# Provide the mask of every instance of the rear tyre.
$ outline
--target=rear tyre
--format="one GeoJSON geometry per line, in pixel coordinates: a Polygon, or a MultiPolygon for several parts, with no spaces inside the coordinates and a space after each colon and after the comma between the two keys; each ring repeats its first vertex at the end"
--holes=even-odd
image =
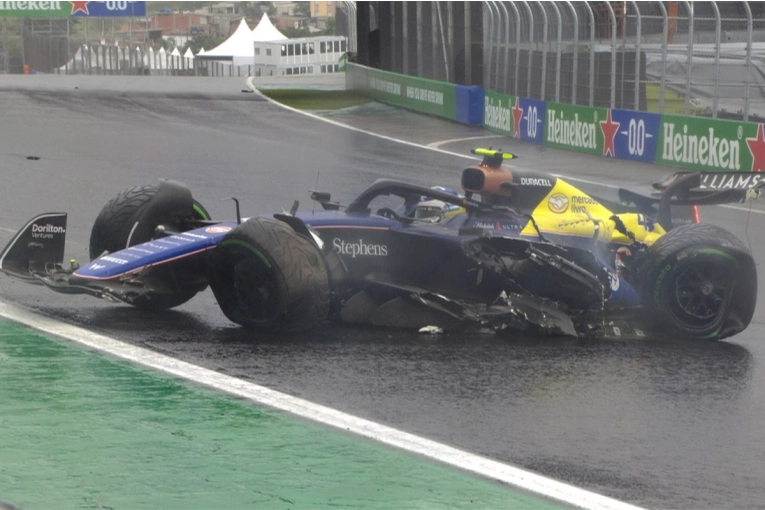
{"type": "MultiPolygon", "coordinates": [[[[110,253],[151,240],[157,226],[164,225],[177,230],[181,229],[184,219],[177,217],[159,217],[152,219],[151,223],[139,229],[135,228],[136,222],[160,189],[158,185],[143,185],[130,188],[111,199],[101,210],[94,223],[91,233],[89,247],[90,260],[93,260],[106,252],[110,253]]],[[[164,310],[178,306],[188,301],[208,286],[194,278],[190,282],[187,275],[196,273],[204,274],[204,269],[168,266],[154,268],[151,276],[154,282],[160,282],[166,291],[140,294],[131,301],[132,305],[145,310],[164,310]]],[[[201,204],[194,199],[186,219],[209,220],[211,216],[201,204]]]]}
{"type": "Polygon", "coordinates": [[[211,256],[208,268],[208,277],[211,287],[221,309],[229,320],[246,327],[263,331],[294,333],[308,330],[317,326],[327,317],[330,305],[329,277],[323,256],[315,245],[283,222],[266,218],[253,218],[242,224],[223,238],[211,256]]]}
{"type": "Polygon", "coordinates": [[[752,319],[756,305],[757,291],[757,275],[754,261],[748,250],[738,238],[731,233],[714,225],[700,224],[690,224],[675,228],[660,238],[650,249],[643,272],[643,296],[647,314],[653,329],[666,335],[695,339],[721,339],[743,331],[752,319]]]}

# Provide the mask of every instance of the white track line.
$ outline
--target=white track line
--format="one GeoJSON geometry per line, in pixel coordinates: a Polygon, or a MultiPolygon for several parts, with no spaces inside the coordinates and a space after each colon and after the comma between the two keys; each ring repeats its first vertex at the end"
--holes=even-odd
{"type": "Polygon", "coordinates": [[[0,317],[113,356],[215,389],[262,405],[281,410],[395,447],[400,448],[473,473],[580,508],[596,510],[638,510],[640,508],[508,465],[345,413],[182,361],[144,348],[131,345],[85,329],[26,311],[0,301],[0,317]]]}

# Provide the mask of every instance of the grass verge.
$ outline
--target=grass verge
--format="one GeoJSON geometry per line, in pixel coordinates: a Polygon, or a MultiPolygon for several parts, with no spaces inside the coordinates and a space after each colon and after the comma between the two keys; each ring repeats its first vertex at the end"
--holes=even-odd
{"type": "Polygon", "coordinates": [[[335,110],[364,104],[373,101],[369,98],[350,91],[342,91],[334,90],[326,91],[320,90],[268,89],[259,91],[276,101],[297,109],[308,110],[335,110]]]}

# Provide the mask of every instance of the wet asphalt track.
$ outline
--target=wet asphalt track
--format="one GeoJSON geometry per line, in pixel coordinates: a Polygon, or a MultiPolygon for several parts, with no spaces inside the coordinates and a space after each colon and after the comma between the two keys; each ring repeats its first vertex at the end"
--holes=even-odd
{"type": "MultiPolygon", "coordinates": [[[[313,333],[293,338],[254,336],[229,323],[217,309],[209,290],[175,311],[154,315],[84,297],[59,295],[0,276],[0,297],[9,302],[325,405],[566,481],[634,504],[653,508],[738,509],[765,507],[765,339],[763,281],[761,269],[759,305],[751,328],[729,341],[710,343],[643,341],[589,341],[453,335],[433,336],[328,325],[313,333]]],[[[306,190],[317,186],[345,203],[378,176],[457,186],[464,158],[380,139],[301,116],[245,93],[243,79],[132,79],[32,77],[21,91],[16,80],[0,76],[0,244],[36,212],[69,211],[67,256],[85,261],[91,223],[106,200],[124,188],[166,177],[184,181],[216,218],[233,217],[232,194],[241,199],[244,215],[290,207],[296,197],[304,210],[312,207],[306,190]]],[[[483,141],[456,141],[439,145],[442,149],[466,154],[470,147],[489,144],[522,154],[519,165],[542,168],[608,184],[647,182],[666,173],[667,169],[549,150],[505,139],[488,138],[483,141]]],[[[489,134],[483,131],[370,107],[352,115],[336,114],[333,119],[394,134],[425,144],[489,134]]],[[[750,216],[741,208],[708,208],[703,219],[731,229],[750,244],[760,266],[765,258],[762,202],[750,216]]]]}

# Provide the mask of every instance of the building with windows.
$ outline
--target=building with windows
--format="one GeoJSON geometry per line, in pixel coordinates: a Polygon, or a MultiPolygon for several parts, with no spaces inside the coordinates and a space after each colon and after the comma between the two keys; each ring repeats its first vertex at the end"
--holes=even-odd
{"type": "Polygon", "coordinates": [[[310,5],[310,18],[326,19],[328,17],[335,17],[335,14],[337,5],[337,1],[311,1],[309,5],[310,5]]]}
{"type": "Polygon", "coordinates": [[[342,36],[319,36],[314,37],[290,39],[283,41],[270,41],[254,42],[254,59],[255,69],[253,74],[257,76],[288,75],[319,73],[330,73],[344,70],[345,54],[347,50],[347,39],[342,36]]]}

